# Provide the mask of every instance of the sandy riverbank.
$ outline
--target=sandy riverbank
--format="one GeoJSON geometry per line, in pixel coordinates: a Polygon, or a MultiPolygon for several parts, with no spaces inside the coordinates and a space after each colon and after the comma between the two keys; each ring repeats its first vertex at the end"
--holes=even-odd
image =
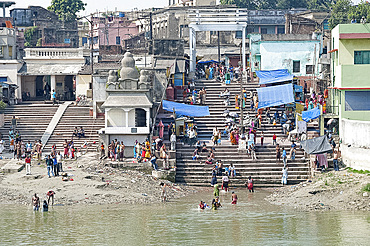
{"type": "Polygon", "coordinates": [[[370,192],[365,192],[363,189],[365,185],[370,183],[370,174],[363,174],[355,173],[345,170],[336,172],[334,171],[317,175],[312,179],[297,185],[291,185],[275,190],[273,194],[272,194],[265,198],[273,204],[287,206],[302,210],[359,210],[370,211],[370,192]]]}
{"type": "MultiPolygon", "coordinates": [[[[74,161],[66,160],[62,168],[69,174],[73,181],[62,181],[62,177],[48,177],[45,162],[38,166],[34,160],[31,169],[32,175],[26,175],[25,169],[19,172],[10,174],[0,173],[0,204],[21,204],[30,205],[32,194],[37,193],[41,198],[41,200],[45,199],[47,190],[53,190],[56,192],[55,199],[55,204],[69,205],[84,204],[105,204],[122,203],[126,204],[145,203],[157,203],[161,202],[161,195],[162,189],[160,185],[161,180],[155,179],[149,174],[141,171],[116,169],[106,166],[107,161],[100,162],[94,153],[90,153],[74,161]]],[[[168,187],[167,192],[167,197],[169,201],[197,191],[197,188],[182,186],[165,181],[168,187]]],[[[0,167],[4,165],[8,160],[1,160],[0,167]]]]}

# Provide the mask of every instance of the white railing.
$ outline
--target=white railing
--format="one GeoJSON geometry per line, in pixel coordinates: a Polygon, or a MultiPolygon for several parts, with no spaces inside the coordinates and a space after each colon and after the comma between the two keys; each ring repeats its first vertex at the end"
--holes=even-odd
{"type": "Polygon", "coordinates": [[[26,54],[25,58],[32,58],[49,59],[53,59],[74,58],[83,58],[83,48],[26,48],[25,51],[26,54]]]}
{"type": "Polygon", "coordinates": [[[203,24],[212,22],[213,23],[246,23],[248,19],[248,13],[247,9],[203,9],[201,10],[189,10],[188,13],[188,17],[189,21],[198,24],[203,24]]]}

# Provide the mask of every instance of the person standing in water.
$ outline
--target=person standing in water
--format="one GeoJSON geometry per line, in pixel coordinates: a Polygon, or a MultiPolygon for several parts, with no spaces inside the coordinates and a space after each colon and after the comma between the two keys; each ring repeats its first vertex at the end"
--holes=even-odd
{"type": "Polygon", "coordinates": [[[220,185],[216,184],[214,186],[214,193],[213,193],[215,197],[218,197],[219,195],[219,186],[220,185]]]}
{"type": "Polygon", "coordinates": [[[254,192],[253,183],[253,178],[252,180],[251,176],[249,176],[247,182],[245,184],[247,187],[249,191],[250,192],[254,192]]]}
{"type": "Polygon", "coordinates": [[[231,200],[232,200],[231,204],[237,204],[237,199],[238,199],[236,194],[233,192],[232,193],[231,200]]]}
{"type": "Polygon", "coordinates": [[[46,200],[44,200],[43,205],[43,212],[48,212],[48,204],[46,200]]]}
{"type": "Polygon", "coordinates": [[[163,202],[166,202],[166,194],[167,188],[165,183],[161,182],[162,189],[161,198],[163,202]]]}
{"type": "Polygon", "coordinates": [[[33,209],[34,211],[38,211],[40,207],[40,200],[36,193],[35,193],[33,197],[32,196],[32,201],[33,209]]]}

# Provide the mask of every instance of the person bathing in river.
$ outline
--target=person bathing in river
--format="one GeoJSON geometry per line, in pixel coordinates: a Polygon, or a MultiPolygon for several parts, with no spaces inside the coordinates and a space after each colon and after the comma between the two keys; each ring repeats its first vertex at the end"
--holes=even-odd
{"type": "Polygon", "coordinates": [[[216,184],[214,186],[214,193],[213,193],[215,197],[218,197],[219,195],[219,186],[220,185],[216,184]]]}
{"type": "Polygon", "coordinates": [[[34,211],[38,211],[40,207],[40,199],[37,195],[36,192],[32,198],[32,202],[33,208],[34,211]]]}
{"type": "Polygon", "coordinates": [[[231,200],[232,200],[231,204],[237,204],[237,199],[238,199],[236,194],[233,192],[232,193],[231,200]]]}
{"type": "Polygon", "coordinates": [[[249,191],[250,192],[254,192],[253,183],[253,178],[252,180],[251,176],[249,176],[247,182],[245,184],[247,187],[249,191]]]}

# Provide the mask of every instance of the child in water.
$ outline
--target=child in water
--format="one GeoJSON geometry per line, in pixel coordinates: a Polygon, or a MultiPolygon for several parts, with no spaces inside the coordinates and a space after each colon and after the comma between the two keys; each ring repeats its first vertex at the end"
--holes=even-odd
{"type": "Polygon", "coordinates": [[[43,212],[48,212],[48,204],[46,200],[44,200],[43,205],[43,212]]]}

